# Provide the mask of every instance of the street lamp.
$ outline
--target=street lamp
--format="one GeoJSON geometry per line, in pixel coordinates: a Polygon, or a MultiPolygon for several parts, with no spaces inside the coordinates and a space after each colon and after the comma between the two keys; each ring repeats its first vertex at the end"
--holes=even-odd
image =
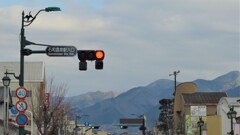
{"type": "MultiPolygon", "coordinates": [[[[40,12],[44,11],[48,12],[55,11],[61,11],[59,7],[47,7],[47,8],[39,10],[37,14],[33,17],[31,14],[31,12],[29,12],[29,14],[25,16],[24,10],[22,13],[21,32],[20,37],[21,35],[20,50],[20,73],[18,79],[19,77],[19,86],[24,86],[24,56],[26,55],[30,55],[32,53],[30,49],[25,49],[25,46],[34,43],[26,40],[24,27],[29,26],[35,19],[40,12]]],[[[25,133],[24,126],[19,126],[19,135],[25,135],[25,133]]],[[[39,53],[38,50],[37,53],[39,53]]]]}
{"type": "Polygon", "coordinates": [[[234,110],[234,106],[231,106],[230,109],[231,110],[227,113],[228,119],[231,119],[231,129],[230,134],[233,135],[234,135],[233,126],[233,119],[237,117],[236,116],[237,112],[235,111],[234,110]]]}
{"type": "Polygon", "coordinates": [[[9,109],[9,94],[8,87],[11,81],[11,79],[7,76],[6,71],[4,78],[3,76],[2,80],[4,87],[4,115],[3,113],[4,117],[4,130],[3,128],[4,132],[4,135],[7,134],[8,134],[8,123],[9,113],[8,115],[9,109]]]}
{"type": "Polygon", "coordinates": [[[204,126],[204,120],[203,122],[202,117],[199,117],[199,121],[197,122],[197,126],[198,125],[200,129],[199,128],[200,131],[200,135],[202,135],[202,126],[204,126]]]}
{"type": "Polygon", "coordinates": [[[10,84],[11,80],[7,75],[2,78],[3,84],[4,86],[8,87],[10,84]]]}

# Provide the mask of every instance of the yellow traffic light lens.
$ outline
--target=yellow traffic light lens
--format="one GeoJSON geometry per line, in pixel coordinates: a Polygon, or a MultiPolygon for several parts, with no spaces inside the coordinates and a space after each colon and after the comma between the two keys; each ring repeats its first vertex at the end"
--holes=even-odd
{"type": "Polygon", "coordinates": [[[102,51],[96,51],[96,54],[95,55],[97,59],[103,59],[104,57],[104,52],[102,51]]]}

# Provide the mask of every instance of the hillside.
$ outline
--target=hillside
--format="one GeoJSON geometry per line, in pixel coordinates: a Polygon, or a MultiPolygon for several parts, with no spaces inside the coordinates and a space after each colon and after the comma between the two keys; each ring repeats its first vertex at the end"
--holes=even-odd
{"type": "MultiPolygon", "coordinates": [[[[172,80],[160,79],[146,86],[138,87],[133,88],[115,97],[113,96],[104,100],[97,102],[85,103],[89,106],[81,109],[84,113],[89,115],[87,120],[91,123],[100,124],[117,124],[120,118],[125,118],[134,117],[130,114],[135,114],[139,115],[144,114],[148,117],[148,126],[154,123],[158,118],[159,112],[158,107],[159,109],[159,100],[163,98],[171,98],[173,93],[174,83],[172,80]],[[90,106],[88,105],[93,104],[90,106]]],[[[233,91],[239,92],[240,82],[240,71],[234,71],[218,77],[212,80],[208,80],[198,79],[192,82],[197,83],[198,90],[199,92],[214,91],[226,91],[230,88],[232,92],[233,91]]],[[[78,104],[80,103],[75,103],[78,104]]]]}
{"type": "Polygon", "coordinates": [[[93,105],[104,100],[109,98],[113,98],[119,95],[117,92],[105,92],[98,91],[94,92],[89,92],[84,94],[71,97],[67,97],[66,100],[66,101],[70,102],[73,107],[80,108],[85,108],[93,105]]]}
{"type": "Polygon", "coordinates": [[[212,80],[206,80],[200,79],[193,81],[196,85],[197,83],[198,91],[204,92],[217,91],[219,91],[220,92],[229,90],[230,89],[234,88],[240,85],[240,72],[238,71],[233,71],[218,77],[212,80]]]}

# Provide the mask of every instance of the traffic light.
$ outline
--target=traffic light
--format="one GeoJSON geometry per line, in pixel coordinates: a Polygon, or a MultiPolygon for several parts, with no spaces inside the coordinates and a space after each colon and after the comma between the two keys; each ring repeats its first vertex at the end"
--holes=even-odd
{"type": "Polygon", "coordinates": [[[91,126],[92,129],[99,129],[100,126],[91,126]]]}
{"type": "Polygon", "coordinates": [[[143,125],[142,124],[139,128],[139,130],[146,130],[146,127],[143,125]]]}
{"type": "Polygon", "coordinates": [[[85,61],[94,61],[95,59],[95,69],[103,69],[103,60],[105,55],[103,50],[78,50],[78,59],[80,60],[79,65],[79,70],[87,70],[87,62],[85,61]]]}
{"type": "Polygon", "coordinates": [[[87,70],[87,62],[85,61],[80,61],[79,64],[79,70],[87,70]]]}
{"type": "Polygon", "coordinates": [[[104,55],[105,57],[104,51],[101,50],[97,50],[95,54],[96,58],[95,65],[95,69],[103,69],[103,63],[104,55]]]}
{"type": "Polygon", "coordinates": [[[129,126],[121,125],[120,124],[120,129],[127,129],[128,127],[129,126]]]}

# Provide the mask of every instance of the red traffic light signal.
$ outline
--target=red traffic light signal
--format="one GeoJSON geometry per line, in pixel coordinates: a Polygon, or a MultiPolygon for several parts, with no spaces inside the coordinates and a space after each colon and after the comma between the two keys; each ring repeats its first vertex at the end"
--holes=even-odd
{"type": "Polygon", "coordinates": [[[98,60],[103,60],[105,55],[105,54],[103,50],[96,50],[95,53],[95,59],[98,60]]]}

